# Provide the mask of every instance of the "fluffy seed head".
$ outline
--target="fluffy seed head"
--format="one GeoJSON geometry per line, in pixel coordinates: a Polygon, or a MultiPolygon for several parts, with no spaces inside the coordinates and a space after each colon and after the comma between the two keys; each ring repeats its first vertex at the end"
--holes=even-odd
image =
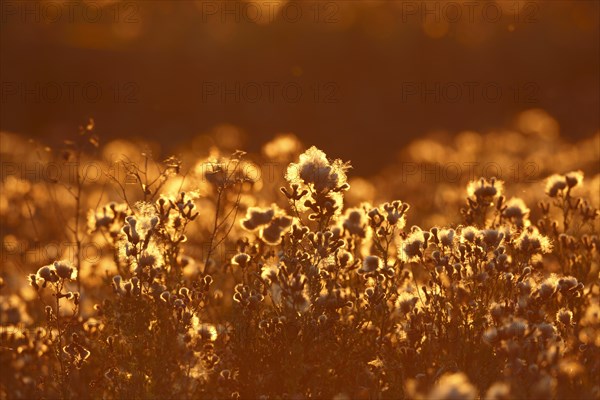
{"type": "Polygon", "coordinates": [[[251,258],[248,254],[244,253],[239,253],[232,258],[231,263],[234,265],[242,267],[240,268],[245,268],[248,264],[251,258]]]}
{"type": "Polygon", "coordinates": [[[489,202],[498,197],[502,195],[504,183],[494,178],[489,179],[482,178],[469,182],[467,189],[468,196],[472,198],[479,199],[489,202]]]}
{"type": "Polygon", "coordinates": [[[441,377],[427,397],[433,399],[458,400],[474,400],[478,394],[477,390],[469,381],[467,377],[464,373],[455,373],[453,374],[448,374],[441,377]]]}
{"type": "Polygon", "coordinates": [[[37,275],[41,278],[46,281],[51,281],[53,277],[52,270],[50,266],[43,266],[37,271],[37,275]]]}
{"type": "Polygon", "coordinates": [[[336,160],[332,162],[328,160],[326,154],[322,151],[313,146],[299,156],[299,163],[291,163],[287,169],[286,178],[290,184],[301,184],[312,187],[317,193],[327,192],[335,189],[341,186],[347,182],[346,171],[349,167],[340,160],[336,160]]]}
{"type": "Polygon", "coordinates": [[[425,242],[425,237],[423,232],[419,229],[414,229],[412,233],[402,242],[400,256],[402,260],[407,261],[412,261],[420,255],[425,242]]]}
{"type": "Polygon", "coordinates": [[[364,258],[363,264],[360,270],[360,272],[367,273],[373,272],[381,268],[382,266],[382,261],[379,257],[371,255],[368,256],[364,258]]]}
{"type": "Polygon", "coordinates": [[[74,268],[70,262],[65,260],[60,260],[62,261],[56,261],[53,265],[56,272],[58,276],[62,279],[71,279],[72,275],[74,271],[74,268]]]}

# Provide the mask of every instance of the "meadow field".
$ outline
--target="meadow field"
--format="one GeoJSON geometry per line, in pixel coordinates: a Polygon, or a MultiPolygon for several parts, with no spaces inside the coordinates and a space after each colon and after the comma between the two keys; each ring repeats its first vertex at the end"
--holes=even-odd
{"type": "MultiPolygon", "coordinates": [[[[260,146],[260,151],[245,153],[231,127],[186,143],[170,156],[155,143],[121,139],[103,140],[102,121],[86,121],[77,132],[66,133],[60,147],[2,131],[0,318],[0,397],[4,399],[484,399],[600,399],[600,244],[599,187],[600,133],[570,142],[558,135],[553,118],[539,109],[524,113],[517,128],[416,138],[399,151],[397,159],[375,174],[364,175],[332,150],[326,153],[291,134],[279,134],[260,146]]],[[[386,143],[376,142],[367,151],[374,152],[386,143]]]]}

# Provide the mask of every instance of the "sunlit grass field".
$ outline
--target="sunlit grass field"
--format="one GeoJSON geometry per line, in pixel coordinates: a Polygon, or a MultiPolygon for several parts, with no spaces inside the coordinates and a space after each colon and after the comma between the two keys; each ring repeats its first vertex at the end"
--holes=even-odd
{"type": "MultiPolygon", "coordinates": [[[[518,129],[417,139],[399,151],[398,161],[367,177],[332,150],[326,153],[291,134],[277,135],[256,153],[244,153],[233,137],[205,137],[170,156],[154,144],[119,139],[105,142],[92,121],[65,137],[64,146],[49,148],[45,143],[2,132],[0,343],[0,397],[4,399],[96,398],[109,399],[497,399],[600,398],[599,169],[600,136],[596,134],[576,143],[567,143],[555,133],[550,115],[535,110],[525,114],[518,129]]],[[[373,143],[373,158],[384,143],[373,143]]]]}

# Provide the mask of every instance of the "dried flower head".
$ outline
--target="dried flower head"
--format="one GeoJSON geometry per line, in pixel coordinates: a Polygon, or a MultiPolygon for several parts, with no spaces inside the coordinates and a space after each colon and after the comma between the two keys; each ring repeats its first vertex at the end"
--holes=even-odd
{"type": "Polygon", "coordinates": [[[508,219],[512,221],[516,226],[521,227],[528,226],[529,224],[528,218],[530,211],[523,200],[519,198],[512,198],[507,201],[504,209],[502,212],[503,217],[508,219]]]}
{"type": "Polygon", "coordinates": [[[231,263],[233,265],[238,266],[242,268],[245,268],[248,264],[251,259],[250,255],[249,255],[245,253],[239,253],[232,258],[231,263]]]}
{"type": "Polygon", "coordinates": [[[526,254],[541,254],[550,252],[552,248],[551,242],[547,237],[540,234],[537,228],[530,226],[522,231],[519,236],[515,240],[515,245],[518,250],[526,254]]]}
{"type": "Polygon", "coordinates": [[[298,163],[291,163],[288,167],[286,175],[287,181],[291,184],[298,184],[307,186],[318,193],[333,191],[341,187],[347,183],[346,171],[348,170],[349,166],[340,160],[329,161],[325,153],[313,146],[300,155],[298,163]]]}
{"type": "Polygon", "coordinates": [[[454,229],[440,229],[437,235],[440,243],[444,246],[452,246],[452,245],[454,241],[455,233],[454,229]]]}
{"type": "Polygon", "coordinates": [[[482,200],[486,202],[492,202],[496,198],[500,197],[503,192],[504,183],[501,181],[494,178],[489,179],[481,178],[480,179],[469,182],[467,189],[467,193],[470,198],[482,200]]]}
{"type": "Polygon", "coordinates": [[[405,240],[402,241],[400,248],[400,258],[404,261],[408,262],[413,261],[422,255],[423,249],[424,251],[425,237],[424,233],[419,227],[415,227],[405,240]]]}
{"type": "Polygon", "coordinates": [[[545,185],[546,194],[550,197],[556,197],[563,193],[565,189],[569,190],[582,184],[584,176],[582,171],[573,171],[563,175],[556,174],[552,175],[546,179],[546,187],[545,185]]]}
{"type": "Polygon", "coordinates": [[[292,224],[293,220],[292,218],[286,215],[282,215],[274,218],[267,226],[263,227],[260,231],[260,236],[267,244],[274,245],[278,245],[281,241],[284,234],[288,231],[292,224]]]}
{"type": "Polygon", "coordinates": [[[241,224],[243,228],[249,231],[255,231],[260,227],[269,223],[273,218],[275,214],[275,209],[271,208],[266,208],[250,207],[247,211],[246,217],[242,219],[241,224]]]}
{"type": "Polygon", "coordinates": [[[434,399],[457,400],[475,400],[478,394],[477,389],[472,385],[467,377],[464,373],[460,372],[459,373],[447,374],[441,377],[429,394],[429,398],[434,399]]]}
{"type": "Polygon", "coordinates": [[[292,224],[293,220],[290,216],[286,215],[286,213],[274,205],[272,207],[266,208],[250,207],[247,212],[246,216],[241,222],[242,227],[249,231],[259,231],[259,237],[267,243],[271,245],[276,245],[280,243],[283,235],[288,231],[292,224]]]}
{"type": "Polygon", "coordinates": [[[386,220],[390,225],[395,226],[400,229],[404,228],[406,222],[405,215],[409,208],[409,205],[397,200],[390,203],[385,203],[381,206],[382,212],[386,219],[386,220]]]}
{"type": "Polygon", "coordinates": [[[418,297],[407,291],[403,291],[398,297],[396,304],[398,310],[402,316],[412,311],[417,303],[418,297]]]}
{"type": "Polygon", "coordinates": [[[475,227],[471,226],[467,226],[461,229],[461,236],[464,241],[471,243],[475,243],[476,239],[478,238],[480,234],[479,230],[475,227]]]}
{"type": "Polygon", "coordinates": [[[70,261],[64,260],[60,260],[62,261],[56,261],[52,264],[58,276],[62,279],[71,279],[74,271],[75,269],[70,261]]]}
{"type": "Polygon", "coordinates": [[[564,326],[571,326],[573,322],[573,312],[565,308],[562,308],[557,312],[556,317],[557,322],[558,322],[564,326]]]}
{"type": "Polygon", "coordinates": [[[42,266],[37,272],[37,276],[44,281],[48,281],[52,282],[57,280],[57,277],[51,266],[42,266]]]}
{"type": "Polygon", "coordinates": [[[367,224],[365,212],[362,208],[350,208],[345,211],[342,225],[344,229],[352,235],[354,235],[365,238],[366,234],[366,224],[367,224]]]}
{"type": "Polygon", "coordinates": [[[565,174],[565,178],[567,185],[569,188],[573,188],[579,186],[583,184],[584,176],[583,172],[579,170],[580,171],[572,171],[568,173],[565,174]]]}
{"type": "Polygon", "coordinates": [[[484,400],[510,400],[512,397],[510,391],[510,386],[503,382],[496,382],[488,389],[485,395],[484,400]]]}
{"type": "Polygon", "coordinates": [[[362,265],[362,266],[359,270],[360,273],[369,273],[377,271],[377,270],[382,268],[382,261],[378,256],[370,255],[366,257],[365,258],[362,265]]]}

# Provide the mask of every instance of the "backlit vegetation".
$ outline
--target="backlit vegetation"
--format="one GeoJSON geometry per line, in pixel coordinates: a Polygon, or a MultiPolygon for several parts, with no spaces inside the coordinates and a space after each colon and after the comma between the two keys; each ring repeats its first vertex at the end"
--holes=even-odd
{"type": "Polygon", "coordinates": [[[462,176],[452,181],[403,174],[401,165],[392,165],[371,179],[313,146],[305,149],[293,135],[283,135],[264,145],[262,155],[212,149],[201,157],[188,151],[160,162],[148,148],[121,141],[100,145],[91,122],[60,152],[3,133],[3,168],[0,209],[3,247],[0,318],[0,393],[2,398],[117,398],[372,399],[431,398],[435,399],[600,398],[600,315],[599,296],[598,136],[573,146],[538,133],[461,134],[451,143],[426,139],[412,143],[404,151],[405,159],[425,167],[475,159],[496,160],[506,176],[462,176]],[[537,179],[509,174],[509,166],[535,160],[537,179]]]}

